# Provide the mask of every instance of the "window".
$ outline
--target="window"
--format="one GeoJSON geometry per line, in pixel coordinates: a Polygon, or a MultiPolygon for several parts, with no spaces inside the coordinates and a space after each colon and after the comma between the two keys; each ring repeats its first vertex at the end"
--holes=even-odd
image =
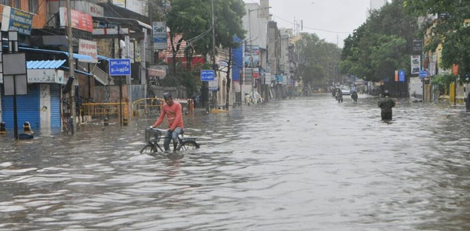
{"type": "Polygon", "coordinates": [[[4,5],[9,6],[11,5],[11,0],[1,0],[0,3],[4,5]]]}
{"type": "Polygon", "coordinates": [[[14,3],[12,7],[19,9],[21,9],[21,0],[14,0],[14,2],[12,3],[14,3]]]}
{"type": "Polygon", "coordinates": [[[39,6],[39,2],[38,1],[40,0],[29,0],[29,11],[33,13],[37,13],[36,12],[39,6]]]}

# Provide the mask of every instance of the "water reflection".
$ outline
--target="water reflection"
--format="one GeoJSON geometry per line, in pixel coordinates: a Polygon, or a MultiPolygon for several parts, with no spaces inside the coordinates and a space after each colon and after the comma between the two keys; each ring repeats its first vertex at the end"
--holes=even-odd
{"type": "Polygon", "coordinates": [[[470,230],[469,213],[469,147],[470,141],[469,116],[460,110],[437,105],[425,105],[400,101],[395,109],[393,123],[381,123],[375,99],[361,96],[357,105],[348,101],[339,105],[328,94],[311,98],[279,102],[236,110],[228,115],[198,115],[185,118],[186,134],[200,137],[203,147],[194,153],[186,153],[182,159],[160,155],[152,156],[139,154],[144,138],[144,128],[154,122],[155,117],[133,121],[129,127],[110,126],[105,128],[98,124],[84,128],[75,136],[45,135],[32,140],[15,143],[3,139],[0,145],[0,230],[88,230],[358,230],[470,230]]]}

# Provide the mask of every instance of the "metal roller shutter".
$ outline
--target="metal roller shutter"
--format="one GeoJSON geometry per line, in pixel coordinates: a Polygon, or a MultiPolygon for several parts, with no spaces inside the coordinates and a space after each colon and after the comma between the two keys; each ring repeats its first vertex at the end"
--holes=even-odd
{"type": "Polygon", "coordinates": [[[55,84],[50,86],[51,98],[51,128],[61,128],[61,113],[60,88],[61,90],[60,85],[55,85],[55,84]]]}
{"type": "MultiPolygon", "coordinates": [[[[39,105],[40,100],[39,97],[39,84],[29,84],[28,87],[28,95],[17,96],[18,127],[19,129],[23,129],[23,123],[26,121],[30,122],[33,131],[40,129],[40,118],[39,114],[40,110],[39,105]]],[[[13,109],[13,96],[3,96],[3,119],[6,124],[7,129],[13,129],[14,124],[13,109]]]]}

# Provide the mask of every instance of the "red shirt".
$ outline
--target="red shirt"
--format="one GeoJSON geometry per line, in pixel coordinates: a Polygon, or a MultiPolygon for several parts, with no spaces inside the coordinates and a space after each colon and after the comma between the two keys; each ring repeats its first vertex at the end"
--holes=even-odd
{"type": "Polygon", "coordinates": [[[175,101],[174,100],[172,106],[167,105],[169,104],[164,104],[161,115],[153,126],[153,127],[157,127],[162,123],[165,116],[166,115],[167,115],[169,130],[173,130],[178,127],[184,128],[183,120],[182,115],[182,108],[181,104],[175,101]]]}

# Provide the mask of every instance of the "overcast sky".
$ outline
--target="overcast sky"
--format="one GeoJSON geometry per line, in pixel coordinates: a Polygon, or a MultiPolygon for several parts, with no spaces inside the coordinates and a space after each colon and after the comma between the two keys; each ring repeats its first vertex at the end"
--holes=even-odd
{"type": "MultiPolygon", "coordinates": [[[[270,12],[280,28],[284,27],[293,28],[294,18],[299,21],[303,20],[304,29],[303,32],[308,32],[315,33],[321,38],[327,41],[335,44],[339,41],[339,46],[343,48],[343,40],[358,27],[366,21],[367,11],[370,5],[370,0],[270,0],[271,7],[270,12]]],[[[259,0],[243,0],[248,3],[259,3],[259,0]]]]}

